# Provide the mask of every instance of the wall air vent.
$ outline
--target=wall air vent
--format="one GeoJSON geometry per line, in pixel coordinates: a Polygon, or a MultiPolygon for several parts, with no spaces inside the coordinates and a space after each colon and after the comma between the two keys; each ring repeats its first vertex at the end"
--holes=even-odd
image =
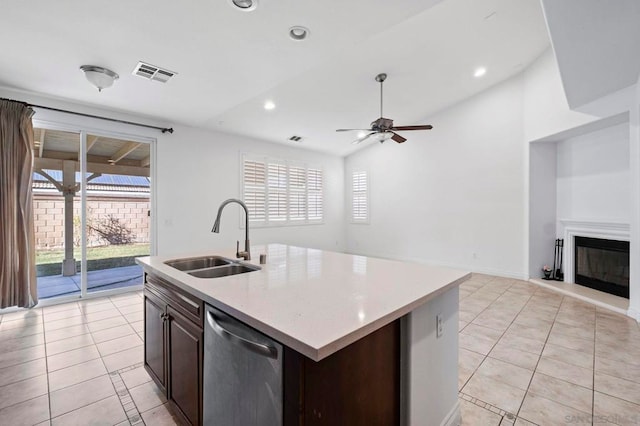
{"type": "Polygon", "coordinates": [[[293,141],[298,142],[302,140],[302,137],[294,135],[289,138],[290,141],[293,141]]]}
{"type": "Polygon", "coordinates": [[[177,73],[164,69],[162,69],[156,66],[142,62],[139,62],[131,74],[142,77],[146,79],[160,82],[165,83],[172,77],[177,74],[177,73]]]}

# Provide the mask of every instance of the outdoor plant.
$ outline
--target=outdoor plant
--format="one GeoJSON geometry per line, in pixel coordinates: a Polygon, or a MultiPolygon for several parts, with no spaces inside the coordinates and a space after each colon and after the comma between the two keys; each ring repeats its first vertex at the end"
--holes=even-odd
{"type": "Polygon", "coordinates": [[[88,225],[89,230],[97,233],[102,239],[106,240],[109,244],[116,245],[129,244],[134,242],[134,236],[131,230],[127,228],[125,224],[118,218],[112,215],[108,215],[107,217],[97,220],[92,220],[88,225]]]}

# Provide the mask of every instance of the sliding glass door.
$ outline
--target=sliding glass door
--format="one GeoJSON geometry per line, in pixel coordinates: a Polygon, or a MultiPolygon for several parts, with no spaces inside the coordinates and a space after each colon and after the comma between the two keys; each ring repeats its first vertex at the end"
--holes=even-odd
{"type": "Polygon", "coordinates": [[[87,134],[87,153],[86,206],[86,223],[85,227],[86,237],[87,292],[91,292],[126,287],[142,283],[142,268],[135,263],[135,257],[150,255],[150,229],[149,225],[150,205],[150,144],[87,134]],[[107,159],[108,166],[98,166],[100,159],[107,159]]]}
{"type": "Polygon", "coordinates": [[[152,141],[79,130],[79,132],[34,126],[35,139],[34,198],[38,286],[39,298],[80,297],[101,292],[125,291],[142,285],[142,270],[135,262],[135,257],[149,255],[151,251],[151,177],[152,141]]]}

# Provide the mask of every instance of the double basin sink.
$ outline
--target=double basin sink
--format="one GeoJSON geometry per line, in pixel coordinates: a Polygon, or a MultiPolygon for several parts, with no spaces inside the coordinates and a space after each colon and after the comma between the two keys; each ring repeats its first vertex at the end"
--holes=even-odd
{"type": "Polygon", "coordinates": [[[238,261],[219,256],[206,256],[204,257],[189,258],[166,261],[165,264],[195,277],[202,278],[216,278],[250,272],[262,269],[257,266],[241,263],[238,261]]]}

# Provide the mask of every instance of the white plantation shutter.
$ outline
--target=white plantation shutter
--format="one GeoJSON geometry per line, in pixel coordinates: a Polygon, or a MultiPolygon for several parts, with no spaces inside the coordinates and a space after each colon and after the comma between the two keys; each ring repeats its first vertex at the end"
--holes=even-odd
{"type": "Polygon", "coordinates": [[[242,187],[243,198],[249,210],[250,221],[255,224],[262,225],[285,225],[311,223],[321,223],[323,219],[323,170],[318,168],[309,168],[303,165],[291,163],[287,161],[262,158],[254,159],[244,155],[242,166],[242,187]]]}
{"type": "Polygon", "coordinates": [[[268,170],[267,186],[268,194],[268,221],[272,222],[283,221],[287,221],[287,167],[285,164],[269,163],[267,168],[268,170]]]}
{"type": "Polygon", "coordinates": [[[248,160],[245,160],[243,167],[243,198],[249,212],[249,220],[252,222],[264,222],[266,218],[266,165],[264,162],[248,160]]]}
{"type": "Polygon", "coordinates": [[[319,169],[308,169],[307,173],[308,185],[307,199],[308,201],[308,219],[311,221],[321,221],[323,218],[323,172],[319,169]]]}
{"type": "Polygon", "coordinates": [[[368,186],[367,171],[357,171],[352,173],[352,216],[351,218],[352,222],[367,222],[369,218],[368,201],[368,186]]]}
{"type": "Polygon", "coordinates": [[[290,166],[288,171],[289,181],[289,220],[296,221],[305,220],[306,218],[307,207],[306,202],[306,190],[307,186],[306,177],[306,169],[303,167],[298,167],[290,166]]]}

